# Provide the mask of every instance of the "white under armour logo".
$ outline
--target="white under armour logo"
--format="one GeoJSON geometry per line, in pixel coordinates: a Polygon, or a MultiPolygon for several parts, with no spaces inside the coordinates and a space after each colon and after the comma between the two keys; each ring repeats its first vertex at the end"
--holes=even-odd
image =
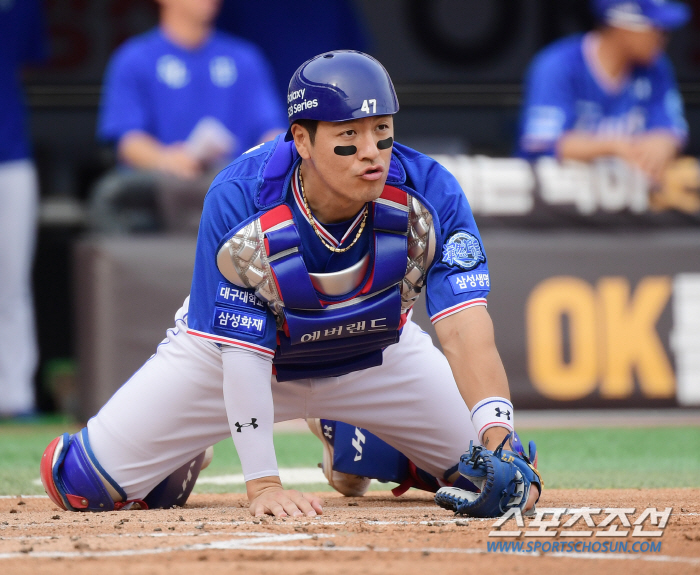
{"type": "Polygon", "coordinates": [[[354,448],[359,452],[355,454],[354,461],[358,461],[362,459],[363,451],[363,446],[362,444],[366,442],[366,438],[359,428],[356,427],[355,432],[356,438],[352,438],[352,444],[354,448]]]}
{"type": "Polygon", "coordinates": [[[323,435],[329,439],[332,439],[332,427],[329,425],[325,425],[323,426],[324,430],[323,435]]]}

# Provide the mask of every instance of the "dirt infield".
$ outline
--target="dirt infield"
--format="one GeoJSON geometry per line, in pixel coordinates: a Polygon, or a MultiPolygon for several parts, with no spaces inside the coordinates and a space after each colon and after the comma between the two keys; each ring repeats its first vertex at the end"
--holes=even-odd
{"type": "MultiPolygon", "coordinates": [[[[625,541],[661,541],[661,550],[655,553],[629,553],[511,554],[487,552],[487,542],[507,541],[489,536],[494,520],[462,520],[435,506],[429,494],[414,491],[398,499],[385,492],[373,492],[363,498],[347,498],[325,493],[324,515],[317,518],[255,519],[250,516],[243,495],[194,495],[184,509],[112,512],[91,514],[61,512],[46,498],[0,498],[0,573],[102,574],[222,574],[327,575],[331,573],[381,574],[398,573],[405,575],[441,572],[504,572],[522,575],[562,571],[600,575],[634,569],[636,575],[666,572],[679,574],[700,572],[700,491],[687,489],[662,489],[658,490],[547,490],[539,507],[567,507],[636,508],[635,518],[647,507],[674,509],[661,539],[624,537],[625,541]]],[[[601,540],[584,536],[575,541],[592,542],[601,540]]],[[[586,529],[582,521],[575,529],[586,529]]],[[[547,541],[562,541],[558,536],[547,541]]]]}

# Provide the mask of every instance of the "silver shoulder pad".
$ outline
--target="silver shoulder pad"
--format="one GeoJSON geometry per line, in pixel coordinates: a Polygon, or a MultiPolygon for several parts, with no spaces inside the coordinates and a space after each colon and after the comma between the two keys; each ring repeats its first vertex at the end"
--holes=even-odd
{"type": "Polygon", "coordinates": [[[415,303],[425,282],[427,271],[434,259],[436,241],[432,215],[422,203],[414,197],[410,196],[410,204],[408,246],[408,262],[405,276],[401,284],[402,312],[408,311],[415,303]]]}
{"type": "Polygon", "coordinates": [[[221,248],[217,255],[217,267],[224,277],[233,284],[245,288],[254,289],[257,296],[268,304],[275,315],[281,316],[283,305],[272,276],[264,245],[264,239],[259,220],[254,220],[234,234],[221,248]]]}

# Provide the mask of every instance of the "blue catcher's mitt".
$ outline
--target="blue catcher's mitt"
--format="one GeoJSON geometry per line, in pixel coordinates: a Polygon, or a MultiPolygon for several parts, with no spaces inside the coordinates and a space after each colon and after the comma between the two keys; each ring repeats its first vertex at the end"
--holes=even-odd
{"type": "Polygon", "coordinates": [[[458,470],[461,475],[476,486],[481,492],[476,493],[455,487],[443,487],[436,494],[435,501],[440,507],[451,510],[458,514],[476,517],[499,517],[514,507],[523,508],[527,502],[531,486],[536,484],[541,495],[543,484],[540,475],[533,464],[536,460],[536,448],[534,442],[529,443],[529,456],[525,455],[524,450],[515,433],[508,435],[494,451],[490,451],[481,446],[474,446],[471,441],[469,451],[460,458],[458,470]],[[504,450],[503,447],[512,434],[514,436],[512,444],[515,451],[504,450]]]}

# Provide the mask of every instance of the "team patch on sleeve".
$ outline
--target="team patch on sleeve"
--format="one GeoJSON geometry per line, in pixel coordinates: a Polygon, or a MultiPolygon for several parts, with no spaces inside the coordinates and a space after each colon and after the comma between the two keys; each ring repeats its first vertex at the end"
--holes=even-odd
{"type": "Polygon", "coordinates": [[[479,240],[475,235],[465,231],[458,231],[451,235],[443,247],[442,261],[450,266],[469,270],[486,261],[484,253],[479,240]]]}
{"type": "Polygon", "coordinates": [[[457,295],[473,291],[484,291],[490,289],[490,281],[488,269],[481,269],[477,271],[454,274],[448,277],[453,293],[457,295]]]}
{"type": "Polygon", "coordinates": [[[234,333],[241,333],[256,336],[263,336],[265,332],[266,316],[228,308],[224,308],[216,306],[214,310],[213,327],[217,330],[234,333]]]}
{"type": "Polygon", "coordinates": [[[227,305],[260,310],[264,310],[264,303],[251,292],[227,282],[219,282],[216,297],[216,302],[227,305]]]}

